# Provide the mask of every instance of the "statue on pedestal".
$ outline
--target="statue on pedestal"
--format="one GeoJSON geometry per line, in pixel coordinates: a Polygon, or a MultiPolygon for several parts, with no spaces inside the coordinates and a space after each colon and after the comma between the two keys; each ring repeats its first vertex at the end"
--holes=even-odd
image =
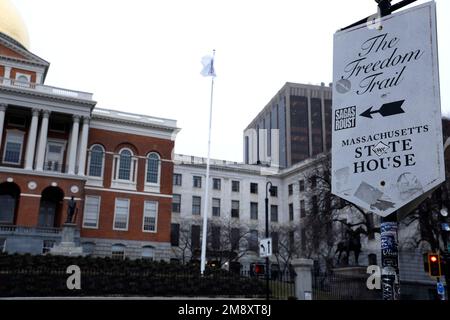
{"type": "Polygon", "coordinates": [[[360,237],[361,233],[365,233],[365,230],[361,227],[357,228],[359,229],[353,230],[350,227],[347,231],[346,235],[346,239],[342,241],[337,244],[337,248],[335,254],[339,253],[338,258],[338,263],[339,265],[342,252],[346,253],[347,264],[348,264],[350,251],[354,252],[355,261],[355,265],[358,265],[358,261],[361,250],[361,241],[360,237]]]}
{"type": "Polygon", "coordinates": [[[76,201],[75,201],[73,196],[72,196],[68,203],[67,218],[66,223],[72,223],[73,218],[77,208],[76,207],[76,201]]]}

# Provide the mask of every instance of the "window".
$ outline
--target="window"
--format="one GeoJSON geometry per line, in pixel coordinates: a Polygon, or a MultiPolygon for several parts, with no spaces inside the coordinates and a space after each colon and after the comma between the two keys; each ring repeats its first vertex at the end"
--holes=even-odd
{"type": "Polygon", "coordinates": [[[258,192],[258,184],[256,183],[251,183],[250,186],[250,193],[255,194],[259,193],[258,192]]]}
{"type": "Polygon", "coordinates": [[[3,163],[14,164],[18,165],[21,161],[22,157],[23,142],[24,136],[24,132],[16,130],[8,130],[7,132],[4,151],[3,158],[3,163]]]}
{"type": "Polygon", "coordinates": [[[219,250],[220,248],[220,242],[221,230],[220,226],[212,226],[211,234],[212,236],[211,242],[211,246],[213,250],[219,250]]]}
{"type": "Polygon", "coordinates": [[[289,220],[292,221],[294,220],[294,208],[292,203],[290,203],[289,206],[289,220]]]}
{"type": "Polygon", "coordinates": [[[156,153],[153,152],[148,155],[147,160],[147,170],[146,183],[151,184],[155,184],[159,185],[160,181],[160,173],[161,165],[160,156],[156,153]]]}
{"type": "Polygon", "coordinates": [[[176,186],[182,186],[182,175],[180,174],[173,174],[173,185],[176,186]]]}
{"type": "Polygon", "coordinates": [[[201,188],[202,183],[200,182],[202,182],[202,178],[199,176],[193,176],[193,187],[197,188],[201,188]]]}
{"type": "Polygon", "coordinates": [[[278,197],[278,187],[276,186],[272,186],[271,189],[270,195],[273,197],[278,197]]]}
{"type": "Polygon", "coordinates": [[[302,218],[306,217],[305,202],[306,201],[302,200],[300,202],[300,217],[302,218]]]}
{"type": "Polygon", "coordinates": [[[198,225],[192,225],[191,228],[191,243],[192,249],[199,249],[200,247],[200,226],[198,225]]]}
{"type": "Polygon", "coordinates": [[[275,255],[276,254],[279,252],[279,236],[278,232],[271,232],[272,244],[272,251],[275,255]]]}
{"type": "Polygon", "coordinates": [[[136,175],[138,163],[136,158],[131,150],[132,149],[124,148],[119,151],[119,154],[114,155],[113,168],[113,181],[111,184],[111,188],[122,188],[132,190],[136,190],[136,175]]]}
{"type": "Polygon", "coordinates": [[[171,245],[174,246],[179,246],[179,241],[180,229],[180,225],[178,224],[173,224],[172,222],[171,227],[171,245]]]}
{"type": "Polygon", "coordinates": [[[113,229],[116,230],[127,230],[128,228],[129,206],[129,199],[122,199],[116,198],[115,203],[115,209],[114,222],[113,229]]]}
{"type": "Polygon", "coordinates": [[[291,196],[293,195],[293,184],[289,184],[288,187],[288,195],[291,196]]]}
{"type": "Polygon", "coordinates": [[[231,212],[231,217],[234,218],[239,218],[239,201],[234,200],[232,201],[231,212]]]}
{"type": "Polygon", "coordinates": [[[304,180],[300,180],[299,183],[299,190],[300,192],[304,192],[305,190],[305,182],[304,180]]]}
{"type": "Polygon", "coordinates": [[[240,182],[238,181],[232,181],[232,192],[240,192],[240,182]]]}
{"type": "Polygon", "coordinates": [[[172,205],[172,212],[176,213],[180,213],[181,211],[181,195],[177,194],[173,194],[172,205]]]}
{"type": "Polygon", "coordinates": [[[81,244],[83,245],[82,246],[83,254],[90,255],[94,254],[95,250],[95,243],[91,242],[85,242],[81,244]]]}
{"type": "Polygon", "coordinates": [[[254,202],[251,202],[250,205],[250,216],[251,220],[258,220],[258,203],[254,202]]]}
{"type": "Polygon", "coordinates": [[[215,217],[219,217],[220,215],[220,199],[216,198],[213,198],[212,201],[212,215],[215,217]]]}
{"type": "Polygon", "coordinates": [[[103,147],[99,145],[93,145],[90,150],[89,157],[89,161],[88,176],[95,177],[102,177],[103,175],[104,158],[105,152],[103,147]]]}
{"type": "Polygon", "coordinates": [[[271,222],[278,222],[278,206],[276,205],[271,205],[271,211],[270,209],[271,218],[271,222]]]}
{"type": "Polygon", "coordinates": [[[113,259],[122,260],[125,258],[125,246],[121,244],[116,244],[112,246],[112,257],[113,259]]]}
{"type": "Polygon", "coordinates": [[[125,149],[120,152],[119,164],[119,168],[118,179],[121,180],[131,180],[131,174],[132,156],[132,152],[129,150],[125,149]]]}
{"type": "Polygon", "coordinates": [[[14,85],[22,87],[30,87],[31,77],[31,75],[21,73],[17,72],[15,76],[15,78],[14,85]]]}
{"type": "Polygon", "coordinates": [[[50,252],[50,250],[54,247],[55,241],[53,240],[44,240],[43,242],[42,253],[45,254],[49,252],[50,252]]]}
{"type": "Polygon", "coordinates": [[[62,172],[63,168],[63,162],[64,154],[66,143],[65,141],[48,141],[47,145],[47,149],[45,165],[45,170],[49,171],[62,172]]]}
{"type": "Polygon", "coordinates": [[[150,260],[150,261],[154,260],[154,247],[150,246],[144,246],[142,249],[142,253],[141,255],[142,259],[150,260]]]}
{"type": "Polygon", "coordinates": [[[144,204],[143,224],[143,228],[142,231],[145,232],[150,232],[154,233],[157,232],[157,226],[158,206],[158,202],[156,201],[145,201],[144,204]]]}
{"type": "Polygon", "coordinates": [[[317,178],[316,176],[312,176],[311,178],[310,176],[310,183],[311,189],[315,189],[317,185],[317,178]]]}
{"type": "Polygon", "coordinates": [[[259,251],[258,241],[258,230],[250,230],[249,246],[249,250],[252,251],[257,252],[259,251]]]}
{"type": "Polygon", "coordinates": [[[102,199],[98,196],[86,196],[85,201],[84,213],[83,222],[83,227],[86,228],[98,228],[99,213],[100,205],[100,199],[102,199]]]}
{"type": "Polygon", "coordinates": [[[192,199],[192,214],[195,215],[200,215],[201,213],[201,197],[197,196],[193,196],[192,199]]]}
{"type": "Polygon", "coordinates": [[[218,179],[214,178],[213,181],[213,189],[216,190],[221,190],[221,179],[218,179]]]}

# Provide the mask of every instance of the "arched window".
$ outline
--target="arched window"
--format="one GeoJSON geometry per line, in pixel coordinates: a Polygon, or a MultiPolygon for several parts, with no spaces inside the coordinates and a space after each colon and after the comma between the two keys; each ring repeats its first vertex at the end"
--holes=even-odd
{"type": "Polygon", "coordinates": [[[105,152],[103,147],[100,145],[93,145],[90,150],[89,164],[89,168],[88,175],[92,177],[101,177],[103,176],[104,156],[105,152]]]}
{"type": "Polygon", "coordinates": [[[0,184],[0,224],[14,224],[16,219],[16,215],[18,202],[20,198],[20,188],[14,183],[9,183],[8,182],[0,184]]]}
{"type": "Polygon", "coordinates": [[[91,242],[83,242],[82,245],[83,253],[87,255],[92,255],[94,253],[95,249],[95,243],[91,242]]]}
{"type": "Polygon", "coordinates": [[[156,153],[153,152],[148,155],[147,160],[147,171],[146,182],[150,184],[159,184],[160,170],[160,156],[156,153]]]}
{"type": "Polygon", "coordinates": [[[144,246],[142,249],[142,259],[153,260],[154,258],[154,247],[150,246],[144,246]]]}
{"type": "Polygon", "coordinates": [[[131,151],[127,149],[123,149],[120,153],[118,179],[121,180],[130,180],[131,175],[132,159],[132,153],[131,151]]]}
{"type": "Polygon", "coordinates": [[[115,259],[123,260],[125,257],[125,245],[121,244],[114,244],[112,247],[112,258],[115,259]]]}
{"type": "Polygon", "coordinates": [[[136,186],[138,163],[138,159],[130,148],[122,148],[118,153],[114,155],[113,166],[113,180],[110,187],[114,188],[132,190],[136,190],[136,186]]]}

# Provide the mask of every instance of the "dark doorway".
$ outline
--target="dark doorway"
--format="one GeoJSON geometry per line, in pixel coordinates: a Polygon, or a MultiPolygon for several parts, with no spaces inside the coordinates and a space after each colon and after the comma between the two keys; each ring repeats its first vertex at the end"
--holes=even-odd
{"type": "Polygon", "coordinates": [[[64,197],[64,193],[60,188],[56,187],[47,187],[42,193],[39,214],[39,218],[38,225],[42,227],[56,227],[59,219],[61,215],[62,205],[64,197]]]}
{"type": "Polygon", "coordinates": [[[7,182],[0,184],[0,224],[15,224],[16,220],[16,216],[18,204],[20,196],[20,189],[17,184],[7,182]]]}

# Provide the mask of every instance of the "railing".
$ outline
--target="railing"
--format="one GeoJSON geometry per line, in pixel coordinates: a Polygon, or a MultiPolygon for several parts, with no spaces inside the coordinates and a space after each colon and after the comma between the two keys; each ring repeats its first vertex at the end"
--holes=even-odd
{"type": "Polygon", "coordinates": [[[12,225],[0,225],[0,232],[14,233],[25,234],[59,234],[61,230],[60,228],[44,227],[28,227],[12,225]]]}
{"type": "Polygon", "coordinates": [[[13,79],[6,78],[0,77],[0,86],[13,87],[29,90],[36,91],[48,94],[61,96],[79,99],[86,100],[92,100],[93,93],[91,93],[76,91],[61,88],[34,83],[30,82],[26,82],[13,79]]]}

